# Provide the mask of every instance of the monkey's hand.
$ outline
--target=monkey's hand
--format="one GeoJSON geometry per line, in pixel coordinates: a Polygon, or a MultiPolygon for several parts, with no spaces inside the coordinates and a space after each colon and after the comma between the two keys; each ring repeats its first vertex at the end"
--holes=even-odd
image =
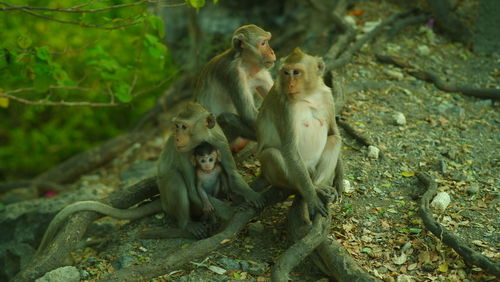
{"type": "Polygon", "coordinates": [[[208,199],[203,202],[203,207],[202,209],[204,214],[212,214],[216,211],[215,210],[213,206],[208,199]]]}
{"type": "Polygon", "coordinates": [[[255,192],[253,191],[249,191],[251,192],[247,194],[245,198],[245,201],[252,205],[254,207],[258,209],[262,209],[264,206],[265,205],[264,200],[260,193],[255,192]]]}

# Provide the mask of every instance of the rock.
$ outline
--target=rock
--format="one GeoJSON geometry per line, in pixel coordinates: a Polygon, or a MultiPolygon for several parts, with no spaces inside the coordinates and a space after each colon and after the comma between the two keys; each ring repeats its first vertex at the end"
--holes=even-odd
{"type": "Polygon", "coordinates": [[[90,278],[90,273],[86,270],[80,270],[80,276],[82,280],[89,280],[90,278]]]}
{"type": "Polygon", "coordinates": [[[376,147],[372,145],[371,145],[369,146],[368,147],[368,157],[372,159],[378,159],[379,157],[380,150],[376,147]]]}
{"type": "Polygon", "coordinates": [[[250,263],[246,261],[242,260],[240,262],[239,260],[240,266],[242,271],[246,272],[250,271],[249,270],[250,263]]]}
{"type": "Polygon", "coordinates": [[[263,232],[265,228],[263,224],[259,221],[255,222],[253,222],[248,224],[248,231],[250,236],[255,237],[255,235],[257,235],[263,232]]]}
{"type": "Polygon", "coordinates": [[[75,282],[80,281],[80,274],[77,268],[73,266],[64,266],[66,267],[62,267],[58,268],[46,273],[45,275],[40,278],[35,280],[37,282],[75,282]]]}
{"type": "Polygon", "coordinates": [[[405,125],[406,123],[406,119],[403,113],[399,112],[395,112],[392,117],[393,117],[395,124],[400,125],[405,125]]]}
{"type": "Polygon", "coordinates": [[[421,45],[417,47],[418,53],[421,55],[426,56],[430,54],[431,52],[430,48],[426,45],[421,45]]]}
{"type": "Polygon", "coordinates": [[[5,243],[1,242],[0,245],[0,281],[10,281],[19,270],[21,267],[21,269],[29,263],[35,251],[36,250],[27,243],[23,243],[15,242],[16,243],[9,242],[5,243]]]}
{"type": "Polygon", "coordinates": [[[467,192],[472,195],[477,193],[478,192],[480,188],[479,189],[479,184],[475,183],[473,183],[467,188],[467,192]]]}
{"type": "Polygon", "coordinates": [[[444,192],[439,192],[434,198],[432,201],[430,205],[434,208],[439,210],[444,211],[447,207],[451,201],[450,195],[448,193],[444,192]]]}
{"type": "Polygon", "coordinates": [[[114,261],[112,262],[112,266],[117,270],[125,268],[131,265],[135,260],[133,257],[127,254],[124,254],[119,257],[114,261]]]}
{"type": "Polygon", "coordinates": [[[266,263],[250,263],[248,268],[248,272],[252,275],[259,276],[261,276],[265,274],[267,267],[268,269],[268,264],[266,263]]]}
{"type": "Polygon", "coordinates": [[[221,258],[218,260],[224,269],[229,270],[240,270],[241,267],[239,261],[234,260],[229,258],[224,258],[226,257],[222,258],[221,258]]]}
{"type": "Polygon", "coordinates": [[[345,179],[343,181],[344,189],[344,193],[348,193],[347,194],[351,193],[355,191],[354,187],[352,186],[349,180],[345,179]]]}
{"type": "Polygon", "coordinates": [[[383,72],[388,75],[388,76],[396,79],[401,80],[405,77],[404,76],[402,72],[398,70],[384,69],[383,72]]]}

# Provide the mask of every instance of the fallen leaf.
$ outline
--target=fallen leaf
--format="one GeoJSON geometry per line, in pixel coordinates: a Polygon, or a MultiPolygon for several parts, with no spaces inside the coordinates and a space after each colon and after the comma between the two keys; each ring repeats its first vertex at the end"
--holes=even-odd
{"type": "Polygon", "coordinates": [[[222,268],[217,266],[212,266],[212,265],[208,267],[208,269],[215,273],[219,274],[220,275],[221,275],[227,272],[226,270],[222,268]]]}
{"type": "Polygon", "coordinates": [[[440,265],[438,269],[439,271],[444,273],[448,271],[448,264],[446,263],[444,263],[440,265]]]}
{"type": "Polygon", "coordinates": [[[4,97],[0,97],[0,107],[7,108],[9,105],[9,99],[4,97]]]}
{"type": "Polygon", "coordinates": [[[393,257],[392,261],[397,265],[401,265],[405,263],[407,260],[407,255],[403,253],[398,257],[393,257]]]}
{"type": "Polygon", "coordinates": [[[401,175],[405,177],[412,177],[416,175],[414,174],[416,173],[412,172],[403,171],[402,173],[401,171],[401,175]]]}
{"type": "Polygon", "coordinates": [[[219,243],[221,244],[225,244],[231,241],[230,239],[224,239],[219,243]]]}

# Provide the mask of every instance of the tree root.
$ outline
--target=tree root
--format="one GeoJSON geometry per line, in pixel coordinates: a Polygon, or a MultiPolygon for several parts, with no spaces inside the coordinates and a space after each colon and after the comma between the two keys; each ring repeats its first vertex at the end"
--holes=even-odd
{"type": "MultiPolygon", "coordinates": [[[[54,243],[49,246],[43,254],[33,257],[30,263],[25,267],[14,277],[13,281],[33,281],[47,272],[54,269],[68,264],[69,253],[73,250],[74,246],[80,241],[88,226],[102,215],[94,212],[80,212],[70,217],[67,224],[55,238],[54,243]]],[[[157,194],[158,190],[156,182],[156,177],[151,177],[131,186],[114,192],[107,197],[102,202],[118,208],[127,208],[157,194]]]]}
{"type": "MultiPolygon", "coordinates": [[[[306,257],[314,251],[316,247],[322,243],[326,237],[331,222],[329,216],[326,218],[317,213],[312,224],[308,224],[301,227],[306,235],[299,239],[295,240],[294,244],[284,252],[272,268],[272,276],[271,281],[288,281],[289,277],[288,275],[296,265],[297,265],[306,257]]],[[[294,205],[299,201],[303,203],[302,199],[295,198],[294,205]]]]}
{"type": "MultiPolygon", "coordinates": [[[[257,214],[256,210],[249,207],[238,208],[226,227],[219,233],[209,238],[193,242],[188,247],[180,249],[172,253],[161,251],[158,257],[147,264],[139,265],[134,265],[115,272],[100,280],[101,281],[140,281],[147,280],[162,275],[178,268],[194,259],[206,256],[221,246],[223,240],[230,239],[234,237],[238,232],[244,228],[251,218],[257,214]]],[[[266,192],[263,195],[267,205],[285,200],[286,196],[277,189],[271,189],[266,192]]]]}
{"type": "MultiPolygon", "coordinates": [[[[339,282],[348,281],[380,281],[373,277],[363,270],[341,245],[335,241],[326,238],[322,236],[322,242],[309,257],[320,270],[325,274],[339,282]]],[[[306,208],[304,204],[294,201],[288,217],[288,227],[289,233],[294,241],[300,240],[302,238],[308,233],[311,226],[304,219],[306,208]]],[[[320,222],[328,227],[330,224],[330,218],[321,217],[320,222]]]]}
{"type": "Polygon", "coordinates": [[[408,15],[414,11],[408,11],[404,12],[398,13],[392,16],[378,25],[371,31],[362,37],[358,40],[348,49],[340,55],[340,57],[334,60],[331,64],[327,65],[327,69],[330,70],[334,69],[339,68],[350,62],[354,54],[360,50],[366,43],[370,41],[381,33],[383,32],[384,28],[392,24],[399,19],[408,15]]]}
{"type": "Polygon", "coordinates": [[[400,58],[394,56],[379,54],[375,54],[378,60],[383,63],[387,63],[392,64],[401,68],[407,73],[417,78],[425,81],[434,83],[437,88],[446,92],[459,92],[465,95],[479,98],[500,100],[500,89],[496,88],[473,88],[465,86],[461,86],[450,83],[444,81],[436,74],[430,71],[421,70],[413,66],[409,63],[400,58]]]}
{"type": "Polygon", "coordinates": [[[367,137],[362,135],[355,130],[351,125],[344,121],[339,118],[337,120],[338,125],[344,129],[349,135],[362,144],[362,145],[367,146],[373,145],[372,142],[369,141],[367,137]]]}
{"type": "Polygon", "coordinates": [[[422,219],[427,229],[431,231],[434,235],[442,240],[446,244],[455,250],[464,260],[468,265],[477,265],[489,273],[498,277],[500,277],[500,263],[492,261],[488,258],[472,248],[461,238],[455,235],[441,226],[433,217],[432,212],[429,207],[429,203],[437,192],[437,184],[428,174],[422,173],[417,173],[418,179],[425,185],[426,191],[420,200],[420,204],[419,215],[422,219]]]}

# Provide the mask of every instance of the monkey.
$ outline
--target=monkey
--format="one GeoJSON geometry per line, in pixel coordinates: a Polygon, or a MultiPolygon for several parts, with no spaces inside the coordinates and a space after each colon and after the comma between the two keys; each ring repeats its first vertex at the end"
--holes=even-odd
{"type": "Polygon", "coordinates": [[[298,194],[304,199],[308,207],[308,212],[311,219],[318,211],[323,217],[327,215],[326,197],[331,196],[340,197],[343,190],[343,167],[341,157],[341,149],[342,141],[338,127],[336,123],[334,104],[331,89],[324,84],[323,77],[325,66],[322,58],[310,56],[297,48],[282,61],[277,80],[263,102],[258,115],[256,125],[257,129],[258,155],[261,165],[262,176],[272,185],[298,194]]]}
{"type": "MultiPolygon", "coordinates": [[[[210,113],[199,104],[191,102],[184,106],[183,110],[172,120],[175,125],[175,132],[167,140],[157,162],[157,181],[159,189],[160,199],[134,209],[120,209],[95,201],[82,201],[71,204],[62,209],[54,218],[49,225],[37,250],[37,255],[44,251],[67,217],[78,211],[93,211],[119,219],[135,219],[162,211],[176,219],[179,228],[188,232],[198,238],[203,238],[208,236],[206,227],[201,223],[195,221],[195,216],[201,212],[203,203],[196,191],[195,176],[195,169],[191,162],[191,157],[195,148],[202,143],[206,142],[213,146],[220,154],[220,164],[225,173],[231,192],[241,196],[247,202],[257,208],[262,208],[263,202],[261,195],[251,189],[238,172],[227,141],[213,114],[210,113]]],[[[232,215],[232,208],[225,203],[208,195],[216,216],[227,221],[232,215]]]]}
{"type": "Polygon", "coordinates": [[[257,115],[257,107],[273,85],[273,80],[269,71],[276,61],[276,57],[269,43],[272,34],[255,25],[251,24],[242,26],[235,30],[232,37],[232,45],[229,49],[214,57],[204,66],[197,81],[195,89],[195,100],[201,104],[208,110],[216,115],[218,123],[220,124],[229,140],[233,151],[238,151],[244,147],[248,141],[244,139],[256,140],[255,133],[255,123],[257,115]]]}
{"type": "Polygon", "coordinates": [[[221,159],[220,154],[216,149],[207,142],[203,142],[194,149],[194,153],[192,157],[192,162],[196,169],[196,186],[198,194],[202,201],[203,205],[202,209],[205,216],[209,216],[211,224],[216,222],[214,214],[214,208],[207,195],[218,198],[221,193],[227,195],[227,181],[220,163],[221,159]]]}

